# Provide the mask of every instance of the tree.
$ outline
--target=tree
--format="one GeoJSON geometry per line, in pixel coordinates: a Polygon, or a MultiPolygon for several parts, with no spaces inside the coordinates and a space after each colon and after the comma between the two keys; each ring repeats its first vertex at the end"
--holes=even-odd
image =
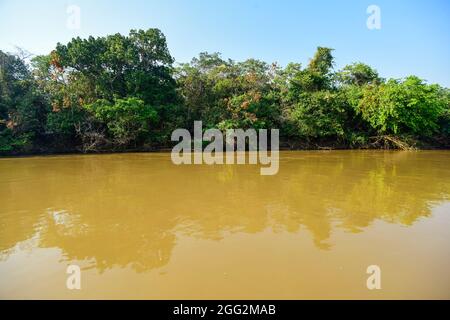
{"type": "Polygon", "coordinates": [[[315,72],[319,74],[324,76],[329,74],[334,65],[334,58],[332,54],[333,49],[324,47],[318,47],[314,56],[310,61],[308,68],[311,72],[315,72]]]}
{"type": "Polygon", "coordinates": [[[376,70],[361,62],[350,64],[338,72],[334,71],[333,48],[318,47],[313,57],[305,67],[298,63],[290,63],[284,68],[255,59],[240,61],[225,59],[218,53],[202,52],[190,62],[173,67],[174,60],[169,52],[165,36],[157,29],[143,30],[131,30],[128,35],[114,34],[103,37],[75,38],[66,44],[57,44],[56,49],[46,55],[34,57],[29,65],[19,56],[0,52],[0,152],[7,153],[81,150],[86,151],[169,146],[171,133],[177,128],[192,128],[193,121],[202,120],[204,128],[234,129],[239,128],[279,128],[282,141],[291,146],[316,147],[324,144],[345,147],[362,147],[381,146],[385,138],[420,140],[442,146],[448,146],[450,133],[450,89],[428,84],[413,75],[403,80],[385,80],[379,76],[376,70]]]}
{"type": "MultiPolygon", "coordinates": [[[[51,55],[51,68],[57,72],[62,73],[60,84],[53,95],[57,99],[53,101],[54,110],[57,112],[65,107],[74,107],[77,115],[80,107],[83,111],[83,106],[95,104],[97,100],[107,101],[113,104],[118,99],[125,99],[133,97],[143,101],[145,105],[151,105],[158,114],[159,123],[154,123],[151,130],[146,134],[154,136],[153,140],[163,142],[169,141],[171,131],[180,124],[180,116],[179,98],[176,91],[176,82],[172,75],[173,71],[172,67],[173,59],[168,50],[165,36],[157,29],[144,30],[131,30],[128,36],[117,34],[104,37],[91,37],[87,39],[75,38],[66,45],[58,44],[56,49],[51,55]]],[[[96,123],[85,126],[78,125],[77,134],[100,137],[96,123]]],[[[85,117],[85,121],[96,120],[91,117],[85,117]]],[[[69,120],[66,116],[61,118],[69,120]]]]}
{"type": "Polygon", "coordinates": [[[176,97],[175,92],[175,82],[171,75],[172,71],[171,67],[174,60],[169,53],[164,35],[157,29],[150,29],[146,31],[140,30],[131,30],[128,36],[118,34],[97,38],[91,37],[87,39],[75,38],[66,45],[58,44],[54,54],[53,64],[62,68],[72,75],[72,81],[80,80],[87,83],[90,90],[81,92],[85,94],[89,93],[94,96],[88,96],[83,100],[96,99],[106,99],[112,101],[113,97],[123,98],[127,96],[135,96],[153,105],[159,105],[174,102],[176,97]]]}
{"type": "Polygon", "coordinates": [[[377,84],[383,81],[379,76],[377,71],[364,63],[358,62],[359,63],[354,63],[350,65],[345,66],[337,75],[338,81],[345,85],[351,85],[362,86],[368,84],[377,84]]]}
{"type": "Polygon", "coordinates": [[[301,70],[300,67],[290,80],[290,93],[291,97],[298,96],[304,92],[314,92],[322,90],[328,90],[332,88],[332,78],[333,76],[332,71],[334,64],[334,58],[332,54],[333,49],[321,47],[318,47],[314,56],[310,61],[306,69],[301,70]]]}
{"type": "Polygon", "coordinates": [[[427,137],[432,135],[438,128],[438,120],[444,111],[446,104],[446,100],[442,94],[441,88],[437,85],[429,85],[419,78],[414,76],[411,76],[402,81],[392,79],[385,83],[378,85],[371,85],[366,87],[363,92],[363,96],[358,105],[357,110],[368,123],[381,134],[410,134],[427,137]]]}
{"type": "Polygon", "coordinates": [[[188,120],[187,126],[191,127],[194,120],[203,120],[205,127],[217,127],[223,130],[233,128],[263,128],[276,126],[279,118],[278,96],[273,93],[274,68],[262,61],[251,59],[237,63],[231,60],[226,61],[222,59],[218,53],[201,53],[199,57],[192,60],[190,64],[181,65],[177,72],[177,77],[180,93],[183,98],[188,120]]]}
{"type": "Polygon", "coordinates": [[[132,143],[136,145],[139,139],[145,139],[150,129],[150,125],[157,120],[157,114],[153,107],[144,104],[144,101],[136,98],[128,98],[126,99],[115,99],[114,103],[104,100],[99,100],[92,104],[86,106],[86,109],[93,113],[94,117],[101,122],[107,127],[108,133],[112,140],[113,144],[120,146],[126,146],[132,143]]]}
{"type": "Polygon", "coordinates": [[[321,139],[326,138],[331,138],[336,139],[341,142],[345,140],[346,131],[349,129],[348,124],[351,113],[351,109],[348,105],[344,95],[338,92],[323,91],[312,93],[305,93],[300,96],[299,101],[292,110],[291,116],[298,129],[298,135],[309,140],[317,138],[321,139]]]}
{"type": "Polygon", "coordinates": [[[45,130],[44,129],[46,118],[48,111],[48,106],[40,91],[38,90],[33,78],[24,61],[13,55],[0,51],[0,151],[25,151],[31,149],[36,142],[43,142],[45,130]]]}

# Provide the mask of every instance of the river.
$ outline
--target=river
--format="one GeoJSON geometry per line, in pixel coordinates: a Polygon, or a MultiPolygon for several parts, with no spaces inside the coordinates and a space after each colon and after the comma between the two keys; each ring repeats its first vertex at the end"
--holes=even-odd
{"type": "Polygon", "coordinates": [[[450,151],[391,152],[387,151],[301,151],[281,152],[279,171],[275,176],[261,176],[258,165],[173,165],[169,153],[149,153],[98,155],[72,155],[0,159],[0,299],[91,299],[95,298],[124,299],[385,299],[450,299],[450,151]],[[76,265],[81,267],[81,290],[69,290],[66,286],[68,265],[76,265]],[[372,265],[380,266],[381,274],[381,289],[369,290],[366,284],[368,277],[367,268],[372,265]]]}

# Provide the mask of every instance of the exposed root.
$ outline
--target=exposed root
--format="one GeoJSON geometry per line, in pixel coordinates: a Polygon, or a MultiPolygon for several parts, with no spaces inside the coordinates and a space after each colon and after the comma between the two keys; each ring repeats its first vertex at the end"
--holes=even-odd
{"type": "Polygon", "coordinates": [[[411,144],[403,140],[402,140],[398,137],[387,135],[383,135],[381,136],[371,137],[370,139],[375,141],[371,143],[371,146],[379,148],[381,147],[385,149],[390,149],[411,150],[416,150],[416,148],[411,144]]]}

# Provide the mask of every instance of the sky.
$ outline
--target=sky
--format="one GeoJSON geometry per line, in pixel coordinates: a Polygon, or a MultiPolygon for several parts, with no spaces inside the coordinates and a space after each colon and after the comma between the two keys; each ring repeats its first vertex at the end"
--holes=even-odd
{"type": "Polygon", "coordinates": [[[318,46],[335,48],[336,70],[347,64],[360,61],[372,65],[384,78],[401,78],[413,74],[425,79],[430,83],[438,83],[450,88],[450,0],[286,0],[95,0],[0,0],[0,50],[13,53],[17,46],[35,54],[48,54],[58,42],[66,43],[74,37],[102,36],[115,33],[127,34],[130,29],[159,28],[166,36],[171,54],[179,62],[187,62],[202,52],[221,52],[223,57],[238,60],[254,58],[270,62],[277,62],[283,66],[290,62],[299,62],[306,65],[318,46]],[[370,5],[376,5],[380,10],[380,29],[369,29],[366,23],[371,14],[366,11],[370,5]],[[74,5],[80,8],[80,28],[68,28],[67,23],[73,20],[73,13],[67,13],[67,7],[74,5]]]}

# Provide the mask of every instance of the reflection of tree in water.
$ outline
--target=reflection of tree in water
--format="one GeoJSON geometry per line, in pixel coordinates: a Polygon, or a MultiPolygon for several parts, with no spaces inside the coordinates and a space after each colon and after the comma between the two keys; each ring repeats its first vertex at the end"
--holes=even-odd
{"type": "Polygon", "coordinates": [[[234,232],[255,233],[271,228],[276,232],[298,232],[303,227],[309,230],[317,247],[325,250],[332,249],[328,241],[334,228],[341,228],[349,232],[360,232],[377,219],[411,226],[418,218],[430,216],[433,202],[448,200],[450,192],[450,174],[447,168],[448,153],[431,153],[335,152],[331,153],[288,153],[283,155],[278,176],[260,176],[257,166],[173,166],[166,155],[121,155],[86,157],[25,159],[15,162],[0,162],[5,176],[1,185],[0,201],[4,204],[0,219],[0,241],[1,259],[5,259],[17,243],[37,235],[39,246],[45,248],[57,247],[64,251],[64,260],[92,261],[99,272],[117,266],[129,266],[139,272],[167,265],[178,237],[182,235],[204,239],[219,240],[234,232]]]}

